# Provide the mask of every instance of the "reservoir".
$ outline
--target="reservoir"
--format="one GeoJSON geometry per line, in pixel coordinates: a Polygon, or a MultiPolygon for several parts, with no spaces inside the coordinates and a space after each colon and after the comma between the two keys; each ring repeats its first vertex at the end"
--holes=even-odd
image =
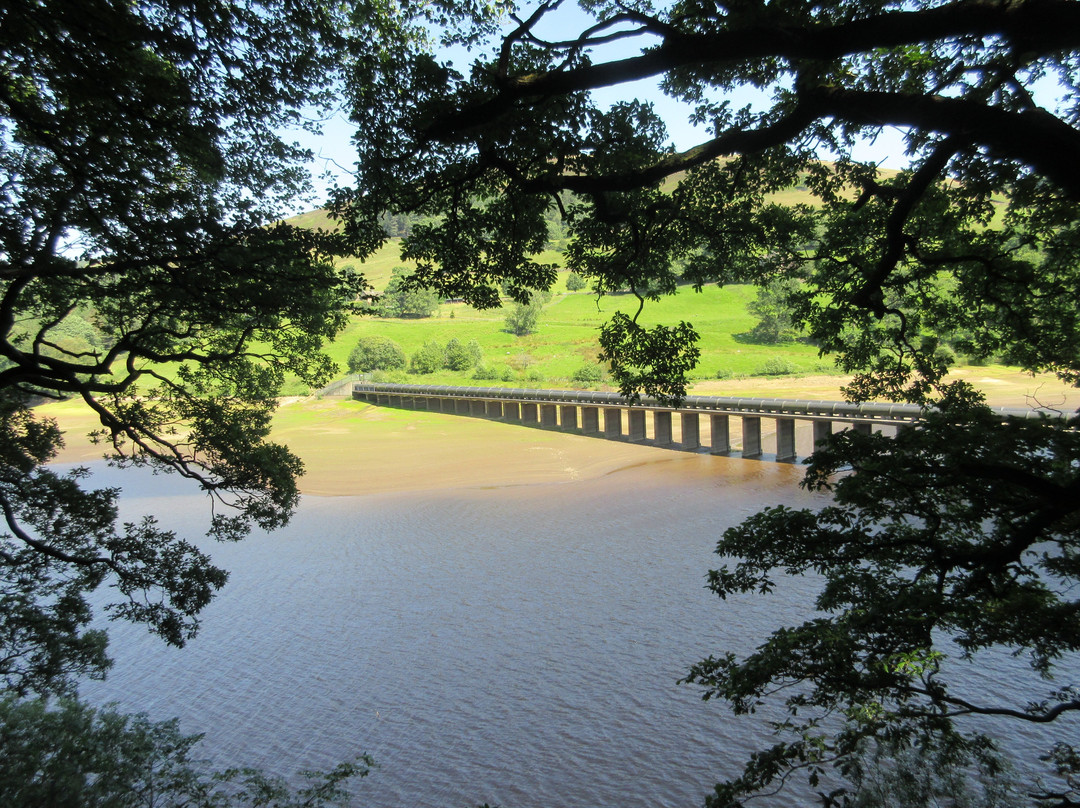
{"type": "MultiPolygon", "coordinates": [[[[356,788],[356,805],[419,808],[598,806],[699,806],[716,781],[737,774],[750,751],[770,743],[767,709],[749,717],[733,717],[722,702],[703,702],[696,687],[676,684],[693,663],[713,653],[750,651],[773,629],[808,617],[815,581],[805,578],[783,581],[775,594],[721,600],[704,588],[706,573],[724,562],[712,552],[723,530],[769,504],[813,507],[824,499],[799,490],[799,466],[656,450],[655,460],[575,482],[470,486],[363,496],[307,497],[289,527],[233,545],[213,545],[214,560],[232,572],[229,584],[205,612],[201,634],[184,649],[170,649],[138,628],[114,623],[110,630],[116,664],[107,681],[84,686],[86,697],[161,719],[179,715],[184,731],[207,733],[197,753],[224,765],[257,765],[281,774],[331,766],[353,754],[369,753],[378,765],[356,788]]],[[[125,518],[152,512],[166,525],[193,536],[193,524],[209,515],[205,498],[176,492],[171,478],[136,477],[122,498],[125,518]]],[[[1001,666],[973,666],[971,682],[975,690],[1013,693],[1024,665],[1002,654],[1001,666]]],[[[1010,736],[1010,748],[1030,758],[1064,729],[1010,736]]]]}

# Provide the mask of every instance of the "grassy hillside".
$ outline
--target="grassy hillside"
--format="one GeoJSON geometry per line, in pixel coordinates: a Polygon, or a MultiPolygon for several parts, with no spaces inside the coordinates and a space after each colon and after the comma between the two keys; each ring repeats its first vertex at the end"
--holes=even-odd
{"type": "MultiPolygon", "coordinates": [[[[633,312],[638,300],[628,294],[599,298],[588,292],[566,292],[566,270],[562,270],[552,298],[545,306],[536,332],[520,338],[504,330],[508,308],[480,311],[460,303],[443,303],[434,317],[422,319],[356,317],[328,350],[344,372],[348,355],[360,337],[377,334],[394,339],[410,356],[431,339],[444,344],[453,337],[464,343],[475,339],[483,351],[485,366],[495,371],[496,379],[473,379],[473,371],[458,373],[446,370],[430,375],[396,374],[391,380],[430,384],[462,384],[565,387],[572,384],[573,371],[596,361],[598,328],[616,311],[633,312]]],[[[738,335],[749,330],[756,322],[744,308],[756,293],[753,287],[737,285],[695,292],[686,286],[675,296],[647,305],[642,320],[645,325],[676,322],[682,318],[693,323],[701,335],[702,357],[696,378],[749,377],[761,371],[766,361],[776,358],[784,359],[797,374],[831,372],[832,362],[818,358],[815,347],[798,343],[781,346],[763,346],[739,342],[738,335]]],[[[397,241],[392,241],[368,260],[342,259],[364,273],[376,291],[385,287],[394,266],[408,263],[400,260],[397,241]]],[[[561,262],[559,253],[550,252],[539,257],[541,261],[561,262]]],[[[307,393],[297,385],[286,392],[293,394],[307,393]]],[[[306,215],[313,224],[316,216],[306,215]]]]}
{"type": "MultiPolygon", "coordinates": [[[[573,386],[572,377],[578,368],[596,361],[598,328],[616,311],[633,312],[638,302],[630,295],[599,298],[588,292],[567,293],[565,286],[567,271],[563,270],[534,334],[518,338],[505,330],[506,309],[479,311],[460,303],[443,303],[434,317],[425,319],[355,318],[328,351],[345,373],[347,356],[361,336],[380,334],[395,340],[410,357],[429,339],[444,344],[453,337],[464,343],[475,340],[483,349],[483,364],[495,378],[474,378],[474,372],[443,371],[422,376],[399,372],[384,380],[432,384],[466,384],[547,387],[573,386]]],[[[700,334],[701,361],[691,380],[699,384],[707,380],[756,378],[778,369],[793,377],[836,373],[831,359],[819,357],[815,347],[802,343],[773,346],[748,343],[739,337],[754,327],[755,319],[746,312],[746,304],[757,294],[753,286],[733,285],[722,288],[710,287],[698,293],[688,286],[660,302],[647,304],[642,319],[644,325],[690,321],[700,334]]],[[[383,290],[395,266],[409,264],[399,258],[399,241],[393,240],[367,260],[341,259],[340,263],[362,271],[375,291],[383,290]]],[[[791,188],[773,195],[782,204],[810,203],[814,200],[804,188],[791,188]]],[[[289,220],[306,227],[333,227],[324,211],[314,211],[289,220]]],[[[561,253],[546,252],[538,260],[561,264],[561,253]]],[[[295,384],[287,393],[300,395],[308,391],[295,384]]]]}

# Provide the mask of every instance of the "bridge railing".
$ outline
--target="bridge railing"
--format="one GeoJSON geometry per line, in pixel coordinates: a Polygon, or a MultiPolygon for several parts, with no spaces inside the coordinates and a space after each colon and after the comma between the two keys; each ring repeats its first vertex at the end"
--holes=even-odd
{"type": "MultiPolygon", "coordinates": [[[[671,407],[647,396],[632,405],[617,392],[435,385],[418,385],[395,383],[358,382],[353,385],[353,393],[445,398],[562,403],[581,406],[636,407],[647,410],[715,412],[734,414],[782,415],[803,419],[823,418],[833,420],[858,421],[898,424],[918,422],[924,417],[924,409],[916,405],[897,403],[853,403],[840,401],[737,397],[687,396],[679,407],[671,407]]],[[[1043,417],[1039,411],[1023,408],[994,408],[1002,416],[1037,419],[1043,417]]]]}

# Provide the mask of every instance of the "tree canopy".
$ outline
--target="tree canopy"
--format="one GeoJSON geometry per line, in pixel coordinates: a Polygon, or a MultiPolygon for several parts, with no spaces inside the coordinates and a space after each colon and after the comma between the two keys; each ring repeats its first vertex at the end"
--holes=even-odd
{"type": "MultiPolygon", "coordinates": [[[[725,535],[717,550],[738,561],[710,578],[716,592],[768,591],[777,570],[815,571],[823,580],[815,619],[773,634],[755,655],[714,657],[694,667],[687,678],[741,712],[774,698],[787,710],[777,745],[754,756],[742,777],[716,788],[715,805],[732,805],[806,768],[814,783],[831,764],[843,770],[863,737],[973,755],[985,741],[955,723],[968,713],[1046,725],[1080,708],[1075,690],[1045,682],[1046,699],[1036,704],[995,704],[954,695],[966,665],[943,662],[948,654],[975,665],[990,646],[1028,657],[1036,679],[1080,648],[1076,625],[1080,455],[1071,418],[1017,425],[992,414],[971,390],[951,379],[941,340],[975,360],[997,357],[1030,371],[1050,371],[1071,384],[1080,383],[1080,5],[1070,0],[884,0],[681,2],[550,0],[520,8],[499,6],[438,17],[405,6],[400,25],[420,27],[455,51],[392,40],[350,75],[358,155],[356,188],[335,193],[334,209],[358,250],[383,241],[379,218],[386,210],[427,215],[403,242],[419,282],[480,307],[497,305],[500,282],[520,301],[554,283],[554,270],[538,257],[549,235],[544,219],[554,208],[566,216],[567,263],[600,293],[629,289],[645,304],[674,290],[676,283],[785,282],[795,325],[854,377],[847,396],[912,401],[929,407],[925,427],[893,439],[838,435],[814,458],[805,484],[832,489],[837,504],[819,511],[766,511],[725,535]],[[639,97],[642,80],[652,81],[706,131],[700,143],[677,151],[655,106],[639,97]],[[857,148],[888,128],[902,132],[908,163],[895,173],[856,158],[857,148]],[[810,203],[781,205],[775,193],[798,184],[808,189],[810,203]],[[625,101],[601,105],[594,91],[626,84],[625,101]]],[[[679,400],[696,357],[695,331],[689,322],[643,327],[636,316],[617,315],[601,332],[602,355],[624,394],[679,400]]],[[[1051,759],[1066,773],[1077,757],[1065,736],[1051,759]]],[[[1043,794],[1050,803],[1077,804],[1068,788],[1043,794]]]]}
{"type": "Polygon", "coordinates": [[[146,465],[195,481],[213,500],[212,536],[238,540],[254,525],[269,528],[284,524],[297,502],[298,458],[267,439],[276,392],[287,372],[316,385],[333,370],[319,346],[343,325],[363,279],[336,271],[331,256],[348,250],[338,236],[297,230],[276,220],[309,182],[304,151],[282,135],[329,100],[344,22],[332,4],[250,0],[202,3],[168,0],[134,3],[17,0],[0,8],[0,500],[6,531],[0,542],[0,681],[13,692],[67,692],[77,675],[102,676],[108,665],[103,631],[90,628],[89,592],[108,584],[116,596],[106,607],[109,616],[143,623],[170,643],[181,645],[197,631],[197,615],[227,578],[191,540],[160,529],[152,518],[118,525],[115,490],[86,488],[81,471],[61,474],[45,466],[63,442],[59,430],[27,405],[44,398],[76,397],[97,415],[102,449],[122,465],[146,465]]]}

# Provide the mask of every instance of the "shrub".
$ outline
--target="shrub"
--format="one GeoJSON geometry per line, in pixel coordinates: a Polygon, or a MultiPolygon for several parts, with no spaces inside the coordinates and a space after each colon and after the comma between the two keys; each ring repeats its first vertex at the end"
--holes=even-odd
{"type": "Polygon", "coordinates": [[[502,373],[501,380],[505,382],[510,382],[515,380],[515,374],[514,370],[510,367],[506,365],[502,373]]]}
{"type": "Polygon", "coordinates": [[[587,285],[585,280],[582,276],[575,272],[571,271],[568,275],[566,281],[566,289],[571,292],[578,291],[585,289],[587,285]]]}
{"type": "Polygon", "coordinates": [[[601,381],[603,377],[603,372],[602,368],[599,364],[591,363],[586,363],[573,372],[572,377],[572,381],[586,384],[597,383],[601,381]]]}
{"type": "Polygon", "coordinates": [[[479,364],[476,368],[472,376],[473,379],[480,380],[495,380],[500,378],[501,372],[494,366],[479,364]]]}
{"type": "Polygon", "coordinates": [[[525,305],[518,302],[506,316],[505,320],[506,330],[517,336],[522,336],[535,332],[543,304],[539,296],[534,294],[529,304],[525,305]]]}
{"type": "Polygon", "coordinates": [[[476,340],[471,340],[467,345],[463,345],[457,338],[452,338],[448,343],[445,349],[445,367],[457,371],[464,371],[474,367],[479,364],[482,358],[482,351],[476,340]]]}
{"type": "Polygon", "coordinates": [[[792,322],[791,298],[799,288],[798,282],[791,279],[782,279],[773,281],[758,290],[757,298],[747,304],[747,312],[758,318],[758,322],[748,335],[750,342],[768,344],[776,344],[793,341],[799,332],[792,322]]]}
{"type": "Polygon", "coordinates": [[[776,376],[791,375],[798,372],[798,367],[782,357],[773,357],[767,361],[755,371],[752,375],[757,376],[776,376]]]}
{"type": "Polygon", "coordinates": [[[423,374],[433,373],[445,366],[445,352],[443,347],[433,340],[425,343],[411,358],[409,369],[410,373],[423,374]]]}
{"type": "Polygon", "coordinates": [[[380,370],[374,371],[370,374],[370,381],[377,383],[403,383],[407,382],[407,377],[403,369],[399,369],[392,371],[384,371],[380,370]]]}
{"type": "Polygon", "coordinates": [[[347,362],[348,367],[351,372],[361,372],[366,373],[378,370],[390,370],[406,368],[406,355],[401,346],[387,337],[378,335],[361,337],[357,344],[350,353],[347,362]]]}
{"type": "Polygon", "coordinates": [[[441,300],[434,291],[429,289],[407,289],[403,288],[411,273],[406,267],[393,267],[391,279],[380,298],[379,303],[375,311],[378,316],[391,317],[425,318],[432,316],[438,309],[441,300]]]}
{"type": "Polygon", "coordinates": [[[529,370],[526,375],[526,380],[532,382],[541,382],[544,380],[544,376],[540,370],[535,368],[529,370]]]}
{"type": "Polygon", "coordinates": [[[731,370],[726,368],[720,368],[716,373],[715,378],[721,380],[731,379],[735,377],[735,373],[731,370]]]}

